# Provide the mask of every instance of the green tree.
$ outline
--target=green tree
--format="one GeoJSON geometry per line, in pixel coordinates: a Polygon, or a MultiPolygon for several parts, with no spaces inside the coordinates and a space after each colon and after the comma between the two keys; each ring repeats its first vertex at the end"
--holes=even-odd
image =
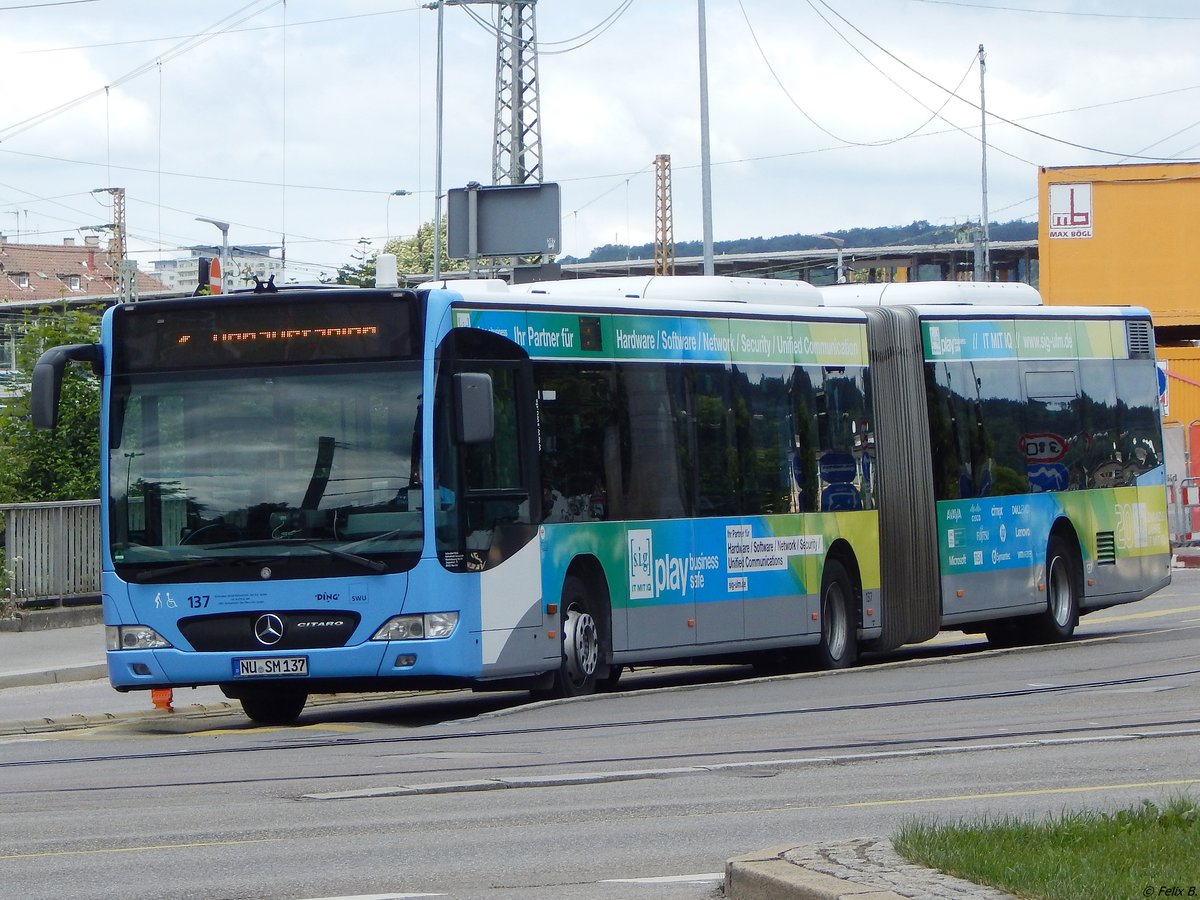
{"type": "Polygon", "coordinates": [[[353,252],[351,261],[338,268],[335,282],[339,285],[350,285],[362,287],[373,287],[376,279],[376,253],[371,251],[371,241],[364,237],[357,242],[357,249],[353,252]]]}
{"type": "MultiPolygon", "coordinates": [[[[421,225],[416,235],[406,238],[393,238],[386,242],[384,252],[394,254],[397,259],[397,271],[401,276],[406,275],[431,273],[433,269],[433,249],[434,239],[433,222],[429,221],[421,225]]],[[[446,272],[462,271],[468,267],[465,260],[451,260],[446,256],[447,246],[447,218],[443,215],[441,223],[441,271],[446,272]]]]}
{"type": "MultiPolygon", "coordinates": [[[[406,238],[398,237],[387,240],[382,252],[395,255],[397,259],[397,272],[401,277],[431,273],[433,268],[433,246],[434,242],[433,221],[422,224],[416,235],[406,238]]],[[[351,260],[338,269],[334,284],[371,287],[375,285],[378,253],[371,250],[371,241],[366,238],[361,238],[351,260]]],[[[466,271],[467,265],[466,260],[451,260],[446,256],[447,220],[443,215],[441,226],[442,272],[466,271]]]]}
{"type": "Polygon", "coordinates": [[[18,346],[17,359],[21,388],[0,410],[0,502],[25,502],[88,499],[99,497],[99,437],[100,383],[87,366],[69,363],[64,373],[58,426],[53,432],[35,430],[30,419],[30,378],[34,365],[44,349],[61,344],[92,343],[98,339],[99,322],[95,314],[81,311],[58,311],[38,313],[27,320],[26,333],[18,346]]]}

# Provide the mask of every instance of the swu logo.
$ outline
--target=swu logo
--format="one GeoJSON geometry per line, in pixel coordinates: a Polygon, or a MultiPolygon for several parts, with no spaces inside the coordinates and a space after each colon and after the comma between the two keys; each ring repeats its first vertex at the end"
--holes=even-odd
{"type": "Polygon", "coordinates": [[[652,531],[647,529],[629,531],[627,536],[628,544],[629,574],[629,599],[652,599],[655,595],[653,569],[653,544],[652,531]]]}

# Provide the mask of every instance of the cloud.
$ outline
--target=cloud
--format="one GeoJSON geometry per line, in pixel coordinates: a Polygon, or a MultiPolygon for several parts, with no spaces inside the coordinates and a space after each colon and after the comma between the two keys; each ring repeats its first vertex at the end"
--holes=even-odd
{"type": "MultiPolygon", "coordinates": [[[[437,14],[390,0],[290,0],[229,7],[129,1],[7,14],[0,24],[0,81],[9,87],[0,128],[0,216],[17,208],[45,235],[90,224],[105,210],[89,192],[100,185],[126,187],[132,248],[146,261],[161,250],[218,239],[197,214],[229,220],[234,243],[287,243],[289,259],[331,269],[348,260],[358,240],[412,232],[434,213],[437,14]],[[236,9],[260,12],[233,31],[176,52],[236,9]],[[93,97],[20,134],[5,136],[4,128],[91,92],[93,97]]],[[[1077,0],[1028,0],[1029,13],[997,3],[940,3],[923,0],[707,0],[714,228],[716,239],[978,217],[982,201],[978,45],[987,47],[987,109],[1019,124],[988,120],[988,207],[999,219],[1033,215],[1037,166],[1116,162],[1106,151],[1196,155],[1200,126],[1192,115],[1200,65],[1189,38],[1200,15],[1184,0],[1166,0],[1139,17],[1125,5],[1077,0]],[[908,140],[874,146],[854,146],[902,136],[930,118],[927,106],[943,114],[908,140]],[[947,100],[943,89],[960,86],[960,99],[947,100]]],[[[650,241],[654,232],[654,156],[672,155],[674,237],[693,241],[701,236],[697,0],[635,2],[601,34],[588,31],[620,4],[538,4],[541,135],[545,178],[562,184],[564,252],[583,256],[599,243],[650,241]]],[[[445,9],[445,103],[443,189],[491,180],[496,39],[461,8],[445,9]]]]}

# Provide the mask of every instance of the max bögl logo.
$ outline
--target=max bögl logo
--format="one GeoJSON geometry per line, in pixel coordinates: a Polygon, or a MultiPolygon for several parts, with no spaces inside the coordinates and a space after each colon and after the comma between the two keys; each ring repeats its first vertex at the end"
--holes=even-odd
{"type": "Polygon", "coordinates": [[[1049,184],[1049,211],[1050,217],[1049,238],[1062,238],[1085,239],[1092,237],[1094,223],[1093,218],[1092,187],[1090,183],[1049,184]]]}

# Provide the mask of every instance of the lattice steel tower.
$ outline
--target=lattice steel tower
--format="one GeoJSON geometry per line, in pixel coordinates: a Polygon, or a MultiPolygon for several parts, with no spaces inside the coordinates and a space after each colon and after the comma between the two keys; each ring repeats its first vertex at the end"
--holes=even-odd
{"type": "Polygon", "coordinates": [[[656,224],[654,254],[654,275],[673,275],[675,271],[675,247],[673,237],[673,222],[670,155],[662,154],[656,156],[656,224]]]}
{"type": "Polygon", "coordinates": [[[125,200],[125,189],[117,187],[95,189],[91,193],[109,193],[112,198],[112,210],[113,222],[109,227],[112,231],[109,245],[110,263],[115,270],[116,264],[126,259],[127,250],[125,200]]]}
{"type": "Polygon", "coordinates": [[[497,31],[496,96],[492,182],[496,184],[518,184],[543,182],[540,109],[537,64],[535,0],[502,0],[498,4],[497,31]]]}

